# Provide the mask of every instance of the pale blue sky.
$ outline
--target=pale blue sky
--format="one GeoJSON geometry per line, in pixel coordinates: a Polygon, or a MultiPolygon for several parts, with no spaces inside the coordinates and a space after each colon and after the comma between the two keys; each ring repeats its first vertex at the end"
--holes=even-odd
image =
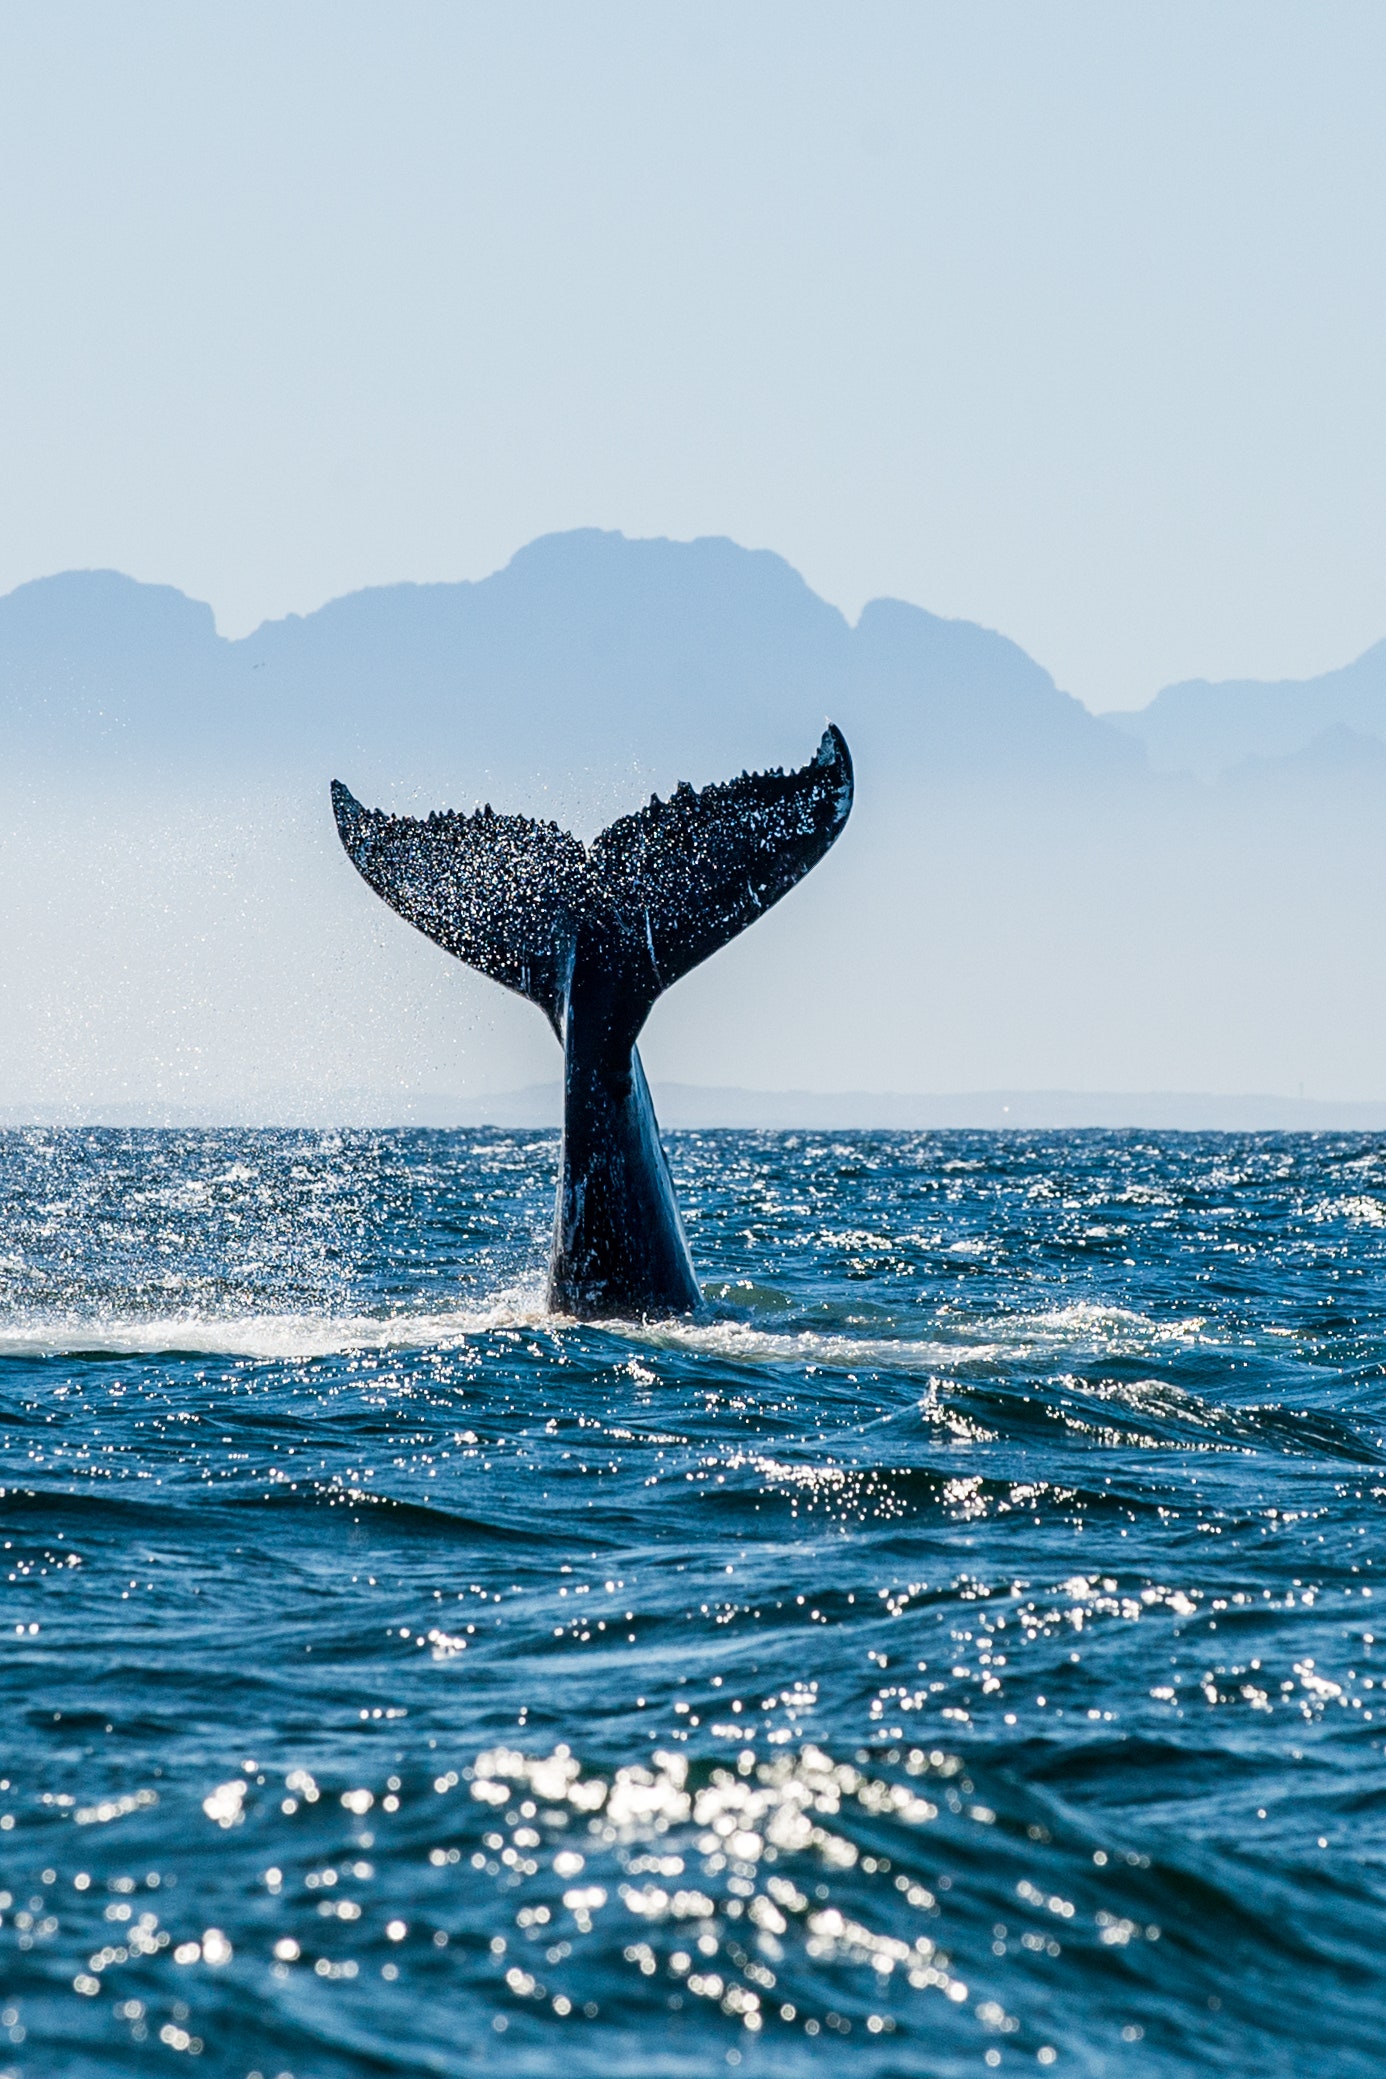
{"type": "Polygon", "coordinates": [[[483,575],[538,532],[588,524],[682,537],[711,532],[779,550],[849,613],[883,591],[1005,629],[1093,706],[1133,705],[1181,675],[1303,674],[1343,661],[1386,633],[1386,9],[1379,4],[840,4],[430,4],[430,0],[89,4],[8,2],[0,14],[0,588],[68,566],[110,564],[210,599],[228,633],[370,582],[483,575]]]}

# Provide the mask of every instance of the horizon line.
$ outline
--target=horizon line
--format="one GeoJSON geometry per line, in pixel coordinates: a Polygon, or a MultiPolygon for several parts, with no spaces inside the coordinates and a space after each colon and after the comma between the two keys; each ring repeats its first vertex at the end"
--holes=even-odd
{"type": "MultiPolygon", "coordinates": [[[[1243,1132],[1386,1131],[1386,1098],[1330,1099],[1251,1092],[1018,1090],[915,1092],[772,1090],[656,1081],[651,1087],[665,1132],[722,1130],[908,1132],[940,1130],[1243,1132]]],[[[284,1088],[206,1100],[129,1096],[75,1101],[32,1101],[0,1105],[0,1131],[48,1130],[558,1130],[563,1086],[556,1080],[470,1096],[442,1091],[387,1091],[356,1086],[327,1095],[284,1088]]]]}

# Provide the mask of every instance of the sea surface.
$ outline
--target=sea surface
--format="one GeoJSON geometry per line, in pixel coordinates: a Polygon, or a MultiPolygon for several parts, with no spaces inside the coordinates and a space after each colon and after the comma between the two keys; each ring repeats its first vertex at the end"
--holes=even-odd
{"type": "Polygon", "coordinates": [[[320,2079],[406,2074],[751,2075],[1379,2075],[1386,2069],[1386,1391],[1386,1138],[1115,1134],[685,1134],[669,1142],[708,1310],[687,1324],[580,1326],[545,1316],[541,1294],[557,1154],[551,1134],[33,1131],[0,1136],[0,1509],[4,1555],[0,1836],[0,2072],[26,2079],[121,2073],[320,2079]]]}

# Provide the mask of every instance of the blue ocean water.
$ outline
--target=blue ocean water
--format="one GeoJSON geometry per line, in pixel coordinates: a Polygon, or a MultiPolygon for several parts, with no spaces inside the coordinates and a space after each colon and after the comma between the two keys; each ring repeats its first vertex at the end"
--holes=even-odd
{"type": "Polygon", "coordinates": [[[675,1135],[670,1149],[710,1310],[691,1325],[582,1327],[546,1319],[540,1304],[556,1149],[542,1133],[31,1132],[0,1139],[0,1429],[5,1727],[0,1798],[0,2071],[23,2078],[165,2071],[321,2079],[380,2074],[685,2075],[1380,2074],[1386,2061],[1386,1569],[1381,1550],[1386,1283],[1386,1143],[1370,1137],[910,1134],[675,1135]]]}

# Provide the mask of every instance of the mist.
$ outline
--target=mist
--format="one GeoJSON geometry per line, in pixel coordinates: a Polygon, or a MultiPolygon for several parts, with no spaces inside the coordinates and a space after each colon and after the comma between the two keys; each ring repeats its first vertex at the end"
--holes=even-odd
{"type": "Polygon", "coordinates": [[[1355,731],[1334,735],[1331,699],[1303,688],[1288,738],[1283,688],[1265,702],[1268,755],[1245,720],[1230,739],[1209,688],[1206,741],[1186,718],[1183,770],[1159,704],[1119,725],[1090,714],[1005,637],[898,602],[875,601],[853,626],[779,558],[719,540],[681,544],[586,531],[537,541],[489,580],[367,591],[226,642],[201,604],[109,573],[74,573],[21,588],[0,603],[6,749],[0,860],[6,960],[0,999],[0,1104],[6,1116],[352,1123],[474,1115],[490,1096],[555,1082],[559,1050],[533,1008],[467,971],[392,915],[355,876],[338,845],[326,788],[338,776],[365,802],[408,813],[480,803],[555,818],[586,837],[654,792],[810,757],[828,715],[845,729],[857,764],[857,807],[820,871],[656,1005],[641,1046],[654,1081],[770,1092],[1268,1092],[1338,1101],[1378,1099],[1386,983],[1371,948],[1386,870],[1386,756],[1358,677],[1348,677],[1355,731]],[[1156,769],[1140,731],[1162,732],[1156,769]]]}

